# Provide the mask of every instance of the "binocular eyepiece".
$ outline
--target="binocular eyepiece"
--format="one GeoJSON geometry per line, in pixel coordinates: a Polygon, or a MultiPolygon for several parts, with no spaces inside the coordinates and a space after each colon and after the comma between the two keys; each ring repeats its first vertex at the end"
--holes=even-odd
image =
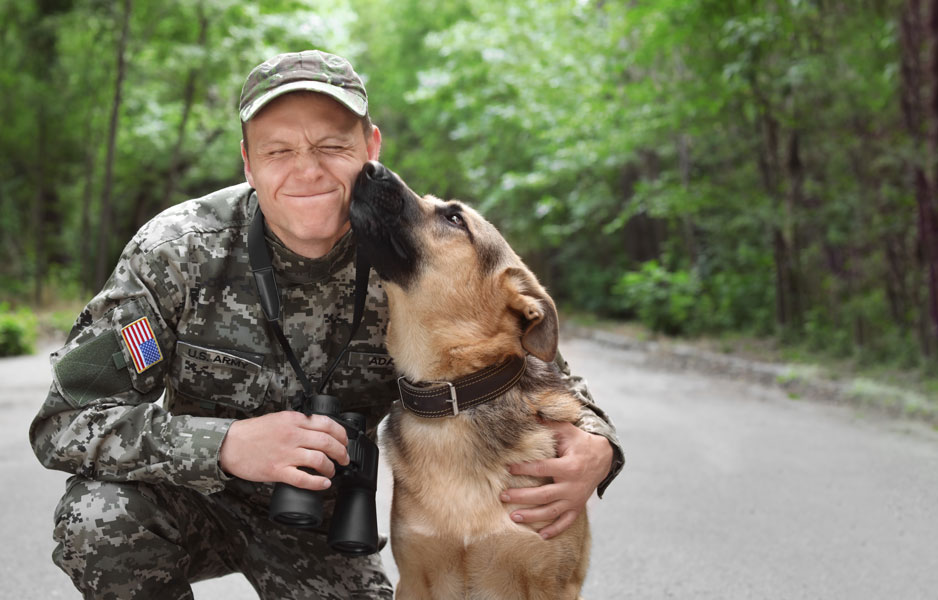
{"type": "MultiPolygon", "coordinates": [[[[345,554],[358,556],[376,553],[378,549],[378,541],[375,499],[378,467],[378,447],[365,433],[365,417],[359,413],[339,413],[340,402],[337,397],[318,393],[306,405],[310,409],[302,411],[308,415],[317,414],[328,416],[344,427],[348,437],[348,451],[350,462],[347,466],[336,465],[336,474],[331,480],[337,491],[337,498],[328,537],[328,543],[332,549],[345,554]]],[[[270,518],[278,523],[299,528],[318,528],[323,522],[322,492],[316,492],[277,482],[274,488],[269,510],[270,518]]],[[[311,469],[303,469],[313,474],[317,473],[311,469]]]]}

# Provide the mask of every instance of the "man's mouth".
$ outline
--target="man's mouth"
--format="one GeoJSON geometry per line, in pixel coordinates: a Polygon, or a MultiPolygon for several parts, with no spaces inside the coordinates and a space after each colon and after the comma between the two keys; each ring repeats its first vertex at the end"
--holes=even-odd
{"type": "Polygon", "coordinates": [[[333,188],[333,189],[317,192],[284,193],[283,196],[293,199],[306,200],[316,200],[328,196],[337,192],[338,188],[333,188]]]}

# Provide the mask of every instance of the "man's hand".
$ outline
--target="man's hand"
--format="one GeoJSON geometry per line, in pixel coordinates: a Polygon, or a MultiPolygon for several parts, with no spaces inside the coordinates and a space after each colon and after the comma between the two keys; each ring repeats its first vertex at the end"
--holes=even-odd
{"type": "Polygon", "coordinates": [[[534,508],[522,509],[513,512],[510,517],[517,522],[527,522],[550,521],[548,525],[538,531],[545,540],[553,537],[565,530],[573,523],[598,485],[606,476],[611,468],[613,455],[612,447],[606,438],[583,431],[570,423],[548,421],[547,425],[553,429],[557,443],[558,458],[549,459],[512,465],[508,468],[512,474],[551,477],[554,481],[535,488],[519,488],[509,489],[502,493],[501,500],[507,503],[534,505],[534,508]]]}
{"type": "Polygon", "coordinates": [[[347,448],[348,441],[345,429],[332,419],[322,415],[307,416],[295,411],[281,411],[253,418],[235,421],[230,427],[220,449],[219,463],[224,472],[246,480],[258,482],[282,482],[301,488],[317,491],[328,488],[331,484],[330,479],[335,473],[334,460],[343,466],[349,463],[347,448]],[[319,476],[301,471],[296,467],[309,467],[323,475],[319,476]]]}

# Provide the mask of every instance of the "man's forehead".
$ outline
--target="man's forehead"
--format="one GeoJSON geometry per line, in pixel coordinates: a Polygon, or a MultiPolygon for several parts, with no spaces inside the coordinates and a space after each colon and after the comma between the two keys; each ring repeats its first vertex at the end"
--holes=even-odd
{"type": "Polygon", "coordinates": [[[252,131],[252,137],[258,145],[292,144],[299,141],[316,143],[325,142],[337,142],[350,143],[358,140],[355,130],[320,132],[310,135],[310,132],[298,127],[262,127],[252,131]]]}
{"type": "Polygon", "coordinates": [[[330,137],[348,139],[354,138],[359,128],[359,119],[346,109],[340,108],[337,103],[334,111],[320,105],[319,107],[297,105],[284,108],[267,107],[255,117],[244,123],[245,129],[251,133],[252,139],[291,138],[312,133],[318,138],[330,137]]]}

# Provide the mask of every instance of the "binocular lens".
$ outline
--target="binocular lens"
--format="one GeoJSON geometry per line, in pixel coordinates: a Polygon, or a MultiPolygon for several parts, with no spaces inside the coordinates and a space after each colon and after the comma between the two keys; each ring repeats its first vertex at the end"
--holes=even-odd
{"type": "Polygon", "coordinates": [[[313,528],[317,527],[322,523],[321,519],[315,519],[306,514],[300,513],[280,513],[274,516],[275,521],[288,526],[300,528],[313,528]]]}
{"type": "Polygon", "coordinates": [[[271,519],[284,525],[301,528],[314,528],[320,526],[323,520],[322,500],[318,494],[283,483],[279,483],[275,485],[270,505],[270,515],[271,519]]]}
{"type": "Polygon", "coordinates": [[[333,550],[351,555],[365,555],[377,552],[378,540],[375,494],[374,490],[353,487],[349,486],[341,491],[338,497],[334,514],[328,537],[328,543],[333,550]]]}
{"type": "Polygon", "coordinates": [[[331,545],[332,549],[343,554],[353,556],[363,556],[373,554],[377,552],[377,544],[364,543],[360,542],[347,542],[338,542],[331,545]]]}

